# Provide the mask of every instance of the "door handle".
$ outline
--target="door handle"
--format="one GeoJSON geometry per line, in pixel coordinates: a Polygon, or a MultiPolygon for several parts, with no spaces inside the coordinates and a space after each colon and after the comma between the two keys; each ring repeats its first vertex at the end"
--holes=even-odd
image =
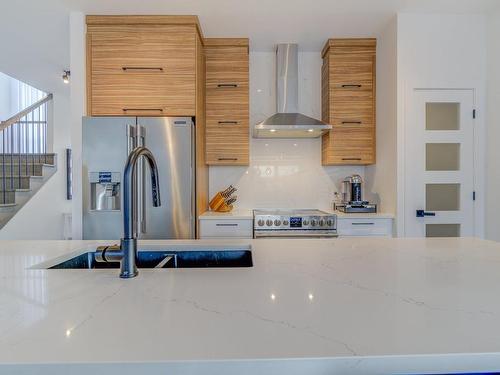
{"type": "Polygon", "coordinates": [[[416,210],[416,217],[434,216],[436,216],[436,213],[434,212],[427,212],[423,210],[416,210]]]}

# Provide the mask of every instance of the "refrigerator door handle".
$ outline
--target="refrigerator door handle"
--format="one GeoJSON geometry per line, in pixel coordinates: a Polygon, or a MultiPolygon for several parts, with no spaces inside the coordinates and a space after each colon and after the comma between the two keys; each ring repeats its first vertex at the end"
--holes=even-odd
{"type": "MultiPolygon", "coordinates": [[[[146,219],[147,215],[146,192],[146,167],[144,158],[138,163],[138,183],[139,187],[138,190],[139,212],[140,212],[138,220],[138,231],[141,233],[147,233],[147,224],[146,219]]],[[[137,146],[142,146],[146,147],[146,134],[145,127],[137,124],[137,146]]]]}

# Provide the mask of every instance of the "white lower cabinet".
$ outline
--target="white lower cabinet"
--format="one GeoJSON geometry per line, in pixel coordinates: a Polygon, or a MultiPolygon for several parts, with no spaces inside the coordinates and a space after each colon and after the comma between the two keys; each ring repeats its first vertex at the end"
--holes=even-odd
{"type": "Polygon", "coordinates": [[[200,238],[204,239],[225,238],[232,238],[249,239],[253,238],[253,218],[245,219],[230,219],[232,218],[204,219],[200,218],[200,238]]]}
{"type": "Polygon", "coordinates": [[[371,236],[378,237],[393,237],[393,218],[358,218],[338,217],[337,225],[337,229],[339,237],[371,236]]]}

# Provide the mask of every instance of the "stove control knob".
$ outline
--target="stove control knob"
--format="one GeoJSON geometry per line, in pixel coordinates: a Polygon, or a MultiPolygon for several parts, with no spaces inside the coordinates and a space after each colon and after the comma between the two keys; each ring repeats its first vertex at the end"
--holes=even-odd
{"type": "Polygon", "coordinates": [[[258,219],[258,224],[259,226],[263,226],[265,222],[263,221],[265,220],[260,219],[259,221],[258,219]]]}
{"type": "Polygon", "coordinates": [[[319,226],[324,226],[325,222],[324,224],[324,220],[320,219],[322,220],[319,220],[319,226]]]}
{"type": "Polygon", "coordinates": [[[280,226],[281,225],[281,221],[277,219],[274,221],[274,225],[276,226],[280,226]]]}
{"type": "Polygon", "coordinates": [[[307,226],[308,224],[309,226],[309,221],[307,220],[303,220],[303,225],[307,226]]]}
{"type": "Polygon", "coordinates": [[[333,222],[330,218],[328,221],[327,219],[327,226],[330,226],[330,228],[333,224],[333,222]]]}
{"type": "Polygon", "coordinates": [[[311,226],[314,226],[312,227],[316,226],[317,223],[316,220],[312,219],[314,220],[311,220],[311,226]]]}
{"type": "Polygon", "coordinates": [[[283,225],[288,226],[289,224],[288,220],[285,219],[283,222],[283,225]]]}
{"type": "Polygon", "coordinates": [[[266,222],[267,227],[268,226],[272,226],[273,223],[271,219],[270,221],[269,218],[266,222]]]}

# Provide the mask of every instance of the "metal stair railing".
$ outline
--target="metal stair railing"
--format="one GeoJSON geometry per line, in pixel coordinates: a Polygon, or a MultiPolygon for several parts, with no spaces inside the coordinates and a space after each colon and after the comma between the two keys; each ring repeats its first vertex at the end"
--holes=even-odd
{"type": "Polygon", "coordinates": [[[22,188],[22,178],[35,175],[35,164],[47,164],[47,147],[48,115],[49,103],[53,98],[53,94],[49,94],[5,121],[0,121],[0,154],[1,170],[2,174],[0,182],[2,189],[1,200],[0,204],[6,204],[6,195],[7,189],[14,190],[17,188],[22,188]],[[16,169],[17,175],[13,174],[16,169]]]}

